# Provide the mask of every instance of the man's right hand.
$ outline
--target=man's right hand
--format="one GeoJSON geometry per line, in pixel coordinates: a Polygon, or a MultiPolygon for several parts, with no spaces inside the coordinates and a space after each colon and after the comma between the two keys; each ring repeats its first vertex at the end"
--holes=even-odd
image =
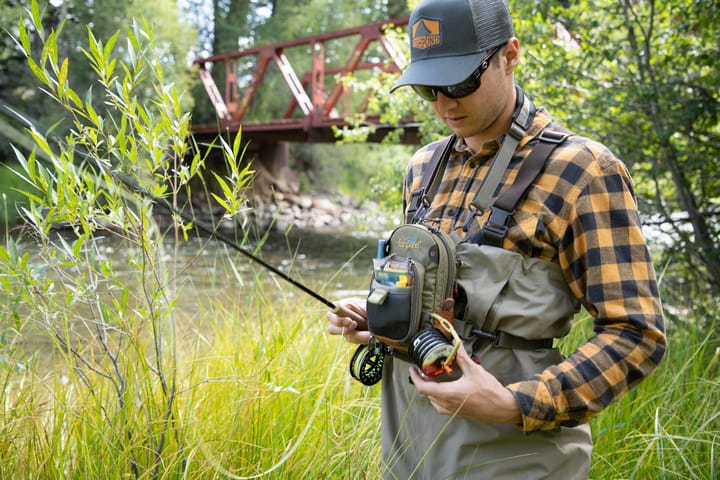
{"type": "Polygon", "coordinates": [[[346,341],[357,344],[368,344],[371,335],[368,330],[367,319],[366,303],[365,299],[357,298],[347,298],[335,303],[336,308],[328,312],[326,316],[328,320],[328,333],[331,335],[343,335],[346,341]]]}

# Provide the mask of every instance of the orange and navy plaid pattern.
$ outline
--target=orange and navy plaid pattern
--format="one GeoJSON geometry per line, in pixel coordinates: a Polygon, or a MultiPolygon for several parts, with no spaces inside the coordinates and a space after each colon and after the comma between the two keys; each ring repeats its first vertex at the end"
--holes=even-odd
{"type": "MultiPolygon", "coordinates": [[[[509,221],[502,248],[558,263],[571,290],[593,317],[595,335],[560,364],[549,368],[534,378],[507,386],[518,400],[523,416],[522,430],[551,429],[585,423],[657,368],[666,348],[662,310],[654,270],[641,229],[632,182],[626,167],[601,144],[574,134],[552,152],[543,171],[529,189],[509,221]]],[[[464,235],[461,228],[471,211],[469,207],[499,146],[497,141],[486,143],[481,151],[473,155],[459,139],[447,164],[440,187],[424,217],[438,220],[442,229],[464,235]]],[[[519,144],[511,163],[495,193],[495,198],[510,186],[541,131],[552,122],[549,114],[542,108],[537,111],[532,124],[519,144]]],[[[437,142],[420,149],[412,158],[406,175],[404,204],[407,208],[411,192],[418,189],[437,142]]],[[[490,214],[486,211],[478,215],[468,233],[481,228],[490,214]]]]}

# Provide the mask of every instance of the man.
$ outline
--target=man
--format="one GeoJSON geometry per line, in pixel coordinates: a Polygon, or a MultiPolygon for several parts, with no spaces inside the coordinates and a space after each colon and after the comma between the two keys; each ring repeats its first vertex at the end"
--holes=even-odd
{"type": "MultiPolygon", "coordinates": [[[[386,359],[382,379],[383,460],[386,478],[491,479],[587,478],[591,456],[590,419],[656,369],[666,349],[662,313],[655,276],[639,223],[632,181],[623,163],[600,144],[556,127],[545,109],[536,109],[514,82],[514,71],[519,59],[519,41],[514,36],[510,14],[503,0],[424,0],[410,16],[411,63],[392,89],[410,85],[433,109],[457,137],[441,172],[442,180],[427,209],[412,194],[422,186],[435,150],[442,147],[442,141],[425,146],[412,157],[405,182],[405,217],[419,206],[422,219],[431,219],[445,231],[466,239],[458,245],[465,298],[455,299],[466,306],[453,323],[463,340],[456,363],[463,375],[455,381],[437,382],[424,376],[416,366],[391,356],[386,359]],[[556,143],[540,172],[508,211],[496,207],[498,198],[516,184],[532,150],[544,142],[556,143]],[[595,335],[565,359],[552,346],[552,339],[565,336],[580,305],[593,317],[595,335]],[[494,163],[501,163],[507,162],[491,191],[490,208],[471,205],[494,163]]],[[[352,343],[368,343],[371,335],[363,321],[330,312],[328,333],[342,336],[352,343]]],[[[339,304],[365,317],[364,300],[346,299],[339,304]]]]}

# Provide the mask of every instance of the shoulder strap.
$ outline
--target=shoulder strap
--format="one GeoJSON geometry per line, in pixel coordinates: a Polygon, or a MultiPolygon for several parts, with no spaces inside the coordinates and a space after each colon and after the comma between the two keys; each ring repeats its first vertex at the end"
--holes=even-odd
{"type": "Polygon", "coordinates": [[[502,242],[508,230],[507,223],[517,204],[524,195],[528,188],[541,172],[547,160],[554,149],[566,140],[571,133],[559,127],[553,126],[542,131],[538,137],[538,142],[523,163],[517,177],[509,189],[500,196],[491,207],[491,212],[489,217],[482,229],[482,243],[490,246],[502,247],[502,242]]]}
{"type": "MultiPolygon", "coordinates": [[[[493,160],[488,172],[472,202],[475,211],[468,218],[462,229],[466,231],[475,215],[488,207],[493,194],[513,156],[514,152],[533,120],[535,113],[535,108],[519,87],[516,87],[517,97],[517,107],[513,114],[510,128],[493,160]]],[[[456,137],[454,134],[440,142],[446,141],[444,148],[441,142],[436,149],[428,165],[429,175],[425,174],[420,188],[412,192],[406,218],[406,223],[416,223],[420,218],[421,207],[429,207],[441,181],[449,153],[455,143],[456,137]]]]}
{"type": "Polygon", "coordinates": [[[421,207],[425,208],[429,207],[442,179],[440,172],[444,172],[445,166],[450,153],[456,142],[457,135],[454,134],[439,141],[427,166],[427,170],[430,174],[425,173],[420,187],[411,193],[411,197],[406,216],[406,223],[417,223],[419,220],[421,207]]]}
{"type": "Polygon", "coordinates": [[[478,213],[484,211],[490,204],[491,199],[509,164],[519,143],[522,139],[533,120],[535,113],[534,107],[526,96],[519,89],[518,91],[520,106],[514,113],[511,126],[494,158],[487,174],[483,180],[478,191],[473,199],[472,205],[478,213]]]}

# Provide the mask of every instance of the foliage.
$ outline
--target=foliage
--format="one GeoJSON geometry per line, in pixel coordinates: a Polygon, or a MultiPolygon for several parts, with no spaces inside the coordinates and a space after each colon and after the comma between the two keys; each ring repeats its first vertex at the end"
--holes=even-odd
{"type": "MultiPolygon", "coordinates": [[[[163,66],[167,82],[175,84],[179,91],[184,91],[192,81],[188,75],[188,52],[192,52],[196,37],[194,30],[186,24],[181,23],[174,0],[157,0],[150,3],[138,0],[119,2],[112,0],[65,0],[50,3],[38,3],[37,11],[43,30],[57,30],[62,23],[63,35],[57,39],[57,55],[68,60],[68,81],[79,91],[86,92],[97,79],[96,73],[87,66],[83,47],[88,39],[87,27],[91,28],[97,37],[105,41],[119,31],[115,44],[115,52],[118,57],[128,61],[133,53],[131,39],[125,37],[126,27],[136,22],[141,24],[145,21],[152,25],[157,59],[163,66]]],[[[52,97],[43,94],[33,73],[27,67],[24,48],[11,39],[20,37],[16,19],[31,8],[31,0],[20,0],[15,2],[5,2],[0,8],[0,17],[5,25],[0,46],[0,102],[8,103],[26,117],[43,125],[51,125],[61,117],[62,111],[52,97]]],[[[34,55],[38,55],[43,47],[37,38],[31,37],[27,49],[34,55]]],[[[93,105],[99,115],[110,116],[112,109],[100,102],[93,105]]],[[[186,110],[192,107],[192,97],[185,95],[182,99],[182,108],[186,110]]],[[[0,151],[0,161],[11,161],[14,155],[8,155],[9,151],[0,151]]],[[[5,132],[0,126],[0,135],[14,142],[12,133],[5,132]]],[[[15,117],[14,122],[20,129],[22,125],[15,117]]],[[[136,92],[140,96],[148,92],[136,92]]],[[[70,128],[64,124],[60,128],[70,128]]]]}
{"type": "Polygon", "coordinates": [[[27,199],[21,192],[28,189],[27,184],[19,177],[15,171],[5,165],[0,164],[0,232],[8,232],[11,228],[15,226],[21,206],[27,206],[27,199]]]}
{"type": "Polygon", "coordinates": [[[641,209],[650,223],[663,233],[659,241],[664,248],[658,262],[672,264],[672,278],[696,279],[688,288],[675,284],[684,294],[720,293],[720,252],[719,205],[720,109],[718,68],[720,64],[716,39],[720,30],[720,17],[716,2],[701,1],[661,2],[652,1],[624,2],[595,0],[569,3],[567,9],[554,2],[533,2],[546,8],[536,8],[533,16],[529,2],[515,2],[522,28],[536,30],[527,55],[531,86],[575,129],[601,140],[628,164],[636,180],[641,209]],[[542,25],[547,40],[539,42],[538,25],[542,25]]]}
{"type": "MultiPolygon", "coordinates": [[[[181,95],[167,79],[162,58],[167,52],[156,40],[149,24],[135,24],[123,34],[128,43],[118,48],[119,32],[103,42],[89,30],[83,53],[97,79],[94,88],[83,88],[82,95],[74,88],[69,60],[60,48],[64,22],[55,29],[45,29],[39,5],[33,1],[29,14],[18,21],[16,42],[27,56],[28,65],[48,96],[63,108],[72,125],[68,134],[63,137],[28,128],[36,147],[28,156],[16,149],[21,177],[27,182],[25,216],[36,239],[36,256],[34,260],[10,237],[0,252],[0,279],[3,294],[2,359],[11,358],[15,347],[25,336],[39,333],[51,346],[71,389],[64,389],[63,382],[49,384],[52,403],[62,409],[51,420],[50,444],[35,445],[34,436],[24,450],[59,462],[33,466],[28,475],[57,479],[73,462],[78,450],[97,449],[122,464],[121,470],[135,477],[156,476],[184,446],[178,401],[176,315],[173,306],[180,294],[178,262],[163,260],[169,253],[153,214],[153,200],[162,197],[179,212],[181,195],[202,170],[204,158],[188,145],[189,116],[183,113],[181,95]],[[133,291],[123,277],[116,274],[112,259],[105,255],[95,236],[103,231],[112,231],[132,246],[125,259],[134,268],[139,291],[133,291]],[[104,432],[86,443],[66,436],[70,430],[79,433],[104,432]],[[58,225],[71,232],[69,237],[55,235],[58,225]],[[87,418],[87,411],[99,412],[95,418],[87,418]]],[[[226,195],[215,197],[232,215],[238,211],[250,172],[238,169],[240,137],[231,145],[221,142],[229,177],[217,179],[226,195]]],[[[174,217],[170,232],[175,249],[193,226],[174,217]]],[[[109,466],[88,464],[85,459],[77,465],[79,477],[98,478],[109,466]]],[[[15,382],[4,383],[6,400],[36,406],[34,400],[15,396],[15,382]]],[[[29,470],[15,458],[2,465],[3,471],[20,475],[29,470]]]]}

